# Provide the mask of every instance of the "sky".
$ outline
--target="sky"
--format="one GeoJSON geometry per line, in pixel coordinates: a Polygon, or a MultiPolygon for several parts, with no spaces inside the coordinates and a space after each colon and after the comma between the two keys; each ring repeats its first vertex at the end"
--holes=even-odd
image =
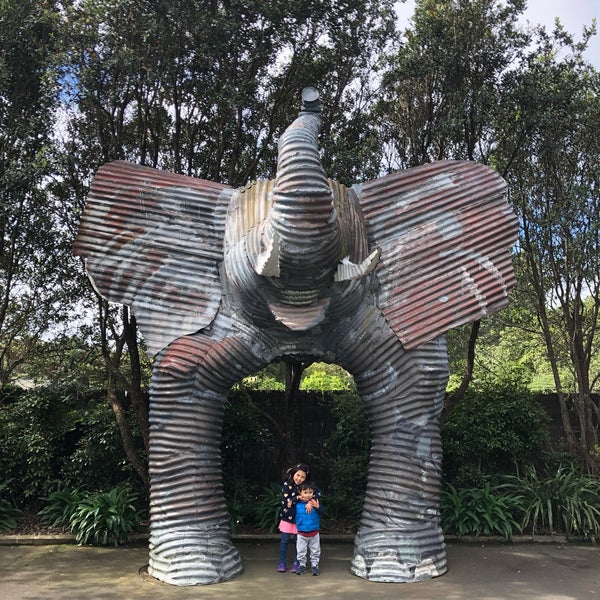
{"type": "MultiPolygon", "coordinates": [[[[526,9],[523,16],[523,24],[535,25],[540,24],[545,26],[547,30],[551,31],[554,25],[554,20],[557,16],[566,30],[573,35],[576,41],[581,41],[581,33],[584,25],[591,25],[592,19],[596,18],[599,31],[590,41],[585,55],[586,59],[600,70],[600,0],[528,0],[526,9]]],[[[408,0],[397,8],[397,12],[401,20],[400,24],[402,28],[402,19],[405,19],[407,24],[414,11],[414,0],[408,0]]]]}

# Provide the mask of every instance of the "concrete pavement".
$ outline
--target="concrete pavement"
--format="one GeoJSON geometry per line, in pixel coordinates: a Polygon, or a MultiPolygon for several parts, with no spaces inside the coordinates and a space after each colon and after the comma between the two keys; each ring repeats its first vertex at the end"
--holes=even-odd
{"type": "Polygon", "coordinates": [[[71,544],[43,545],[0,545],[0,599],[5,600],[77,600],[90,598],[104,600],[133,600],[150,598],[154,600],[221,599],[241,598],[245,600],[302,598],[355,599],[379,599],[512,600],[575,600],[600,599],[600,546],[557,543],[447,543],[448,571],[445,575],[427,582],[408,584],[388,584],[369,582],[353,576],[349,571],[353,547],[350,542],[322,542],[321,576],[276,573],[278,539],[235,541],[244,562],[244,573],[234,580],[209,586],[175,587],[157,581],[146,574],[147,550],[143,545],[114,548],[81,547],[71,544]]]}

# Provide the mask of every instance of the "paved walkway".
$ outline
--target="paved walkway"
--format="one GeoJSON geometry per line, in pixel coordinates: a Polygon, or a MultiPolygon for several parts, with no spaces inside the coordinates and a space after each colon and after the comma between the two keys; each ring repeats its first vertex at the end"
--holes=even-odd
{"type": "Polygon", "coordinates": [[[519,600],[575,600],[600,599],[600,546],[553,543],[534,544],[448,543],[447,550],[449,570],[445,575],[427,582],[408,584],[388,584],[368,582],[352,575],[349,570],[353,547],[351,543],[323,542],[320,577],[276,573],[278,541],[274,540],[236,541],[244,562],[244,573],[234,580],[209,586],[173,587],[149,577],[145,571],[148,550],[142,545],[120,548],[78,547],[72,544],[52,545],[0,545],[0,599],[5,600],[92,599],[97,600],[241,599],[252,600],[321,598],[359,600],[370,599],[519,600]]]}

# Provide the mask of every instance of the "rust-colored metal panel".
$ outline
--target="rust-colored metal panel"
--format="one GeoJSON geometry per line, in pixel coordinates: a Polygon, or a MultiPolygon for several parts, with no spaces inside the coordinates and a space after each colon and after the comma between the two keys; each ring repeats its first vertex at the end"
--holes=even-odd
{"type": "Polygon", "coordinates": [[[377,273],[381,286],[378,303],[384,315],[406,348],[414,348],[457,326],[480,318],[505,306],[508,300],[508,291],[515,281],[509,251],[516,239],[518,223],[506,200],[506,183],[496,172],[478,163],[451,161],[443,161],[397,173],[368,183],[357,189],[366,221],[370,244],[381,248],[382,254],[377,273]]]}
{"type": "Polygon", "coordinates": [[[227,186],[157,170],[117,160],[101,167],[93,181],[73,252],[85,258],[86,268],[97,290],[110,301],[131,306],[134,312],[150,353],[154,354],[179,336],[194,332],[210,324],[217,312],[221,297],[221,288],[218,265],[222,258],[226,210],[232,190],[227,186]]]}

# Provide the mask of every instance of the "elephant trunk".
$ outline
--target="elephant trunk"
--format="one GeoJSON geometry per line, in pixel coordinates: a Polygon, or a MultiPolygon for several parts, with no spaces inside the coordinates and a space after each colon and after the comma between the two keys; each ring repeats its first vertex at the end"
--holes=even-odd
{"type": "Polygon", "coordinates": [[[277,173],[273,189],[273,203],[270,221],[271,231],[278,239],[280,276],[292,283],[305,284],[309,280],[318,283],[330,277],[338,262],[341,249],[341,236],[333,201],[334,196],[327,177],[320,163],[318,139],[321,123],[319,95],[315,88],[305,88],[302,93],[303,106],[299,115],[280,138],[277,173]]]}

